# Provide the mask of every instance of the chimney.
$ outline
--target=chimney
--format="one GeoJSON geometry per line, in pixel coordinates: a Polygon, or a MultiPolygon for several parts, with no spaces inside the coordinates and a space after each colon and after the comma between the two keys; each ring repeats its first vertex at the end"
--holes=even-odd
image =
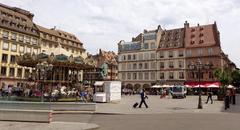
{"type": "Polygon", "coordinates": [[[185,28],[189,28],[189,23],[186,21],[185,20],[184,27],[185,28]]]}
{"type": "Polygon", "coordinates": [[[197,26],[199,27],[200,26],[198,22],[197,26]]]}

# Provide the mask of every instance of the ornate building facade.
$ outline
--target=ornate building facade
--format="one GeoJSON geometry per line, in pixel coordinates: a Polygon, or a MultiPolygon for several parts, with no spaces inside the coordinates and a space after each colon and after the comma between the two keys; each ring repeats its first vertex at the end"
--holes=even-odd
{"type": "Polygon", "coordinates": [[[26,67],[22,67],[18,65],[17,66],[16,59],[17,55],[23,54],[26,53],[39,53],[40,49],[39,40],[39,35],[38,30],[36,26],[33,22],[33,17],[34,15],[28,11],[19,8],[6,6],[7,5],[0,4],[0,59],[0,83],[2,83],[2,81],[11,83],[12,82],[16,82],[23,79],[28,78],[31,72],[31,69],[26,67]]]}
{"type": "MultiPolygon", "coordinates": [[[[50,29],[37,25],[33,21],[34,15],[28,11],[15,7],[11,7],[6,5],[0,4],[0,65],[0,86],[3,82],[7,84],[13,85],[20,81],[24,81],[31,77],[31,75],[35,73],[36,70],[28,67],[23,67],[19,66],[16,62],[17,56],[19,56],[27,53],[31,55],[37,55],[41,53],[44,53],[48,55],[56,55],[63,54],[69,57],[79,57],[83,59],[87,57],[86,51],[83,47],[83,43],[74,35],[70,33],[54,28],[50,29]]],[[[81,77],[80,79],[82,80],[82,71],[79,76],[81,77]]]]}

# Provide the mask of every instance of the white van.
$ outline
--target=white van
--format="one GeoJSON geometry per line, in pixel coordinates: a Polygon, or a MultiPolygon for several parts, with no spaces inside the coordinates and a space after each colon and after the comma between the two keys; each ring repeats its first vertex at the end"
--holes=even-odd
{"type": "Polygon", "coordinates": [[[178,97],[182,98],[186,98],[186,92],[187,94],[186,87],[184,86],[174,86],[172,89],[172,97],[175,98],[180,98],[178,97]]]}

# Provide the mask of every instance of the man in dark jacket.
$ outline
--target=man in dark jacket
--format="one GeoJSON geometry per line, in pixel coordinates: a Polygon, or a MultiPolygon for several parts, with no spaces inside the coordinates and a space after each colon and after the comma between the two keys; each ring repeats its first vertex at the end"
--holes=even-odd
{"type": "Polygon", "coordinates": [[[145,107],[148,108],[148,106],[145,101],[146,98],[148,98],[146,95],[144,88],[140,94],[141,96],[141,101],[139,107],[140,109],[142,105],[142,103],[144,103],[145,107]]]}
{"type": "Polygon", "coordinates": [[[208,96],[206,104],[208,103],[209,99],[211,100],[211,104],[213,104],[212,96],[213,94],[209,88],[208,92],[208,96]]]}

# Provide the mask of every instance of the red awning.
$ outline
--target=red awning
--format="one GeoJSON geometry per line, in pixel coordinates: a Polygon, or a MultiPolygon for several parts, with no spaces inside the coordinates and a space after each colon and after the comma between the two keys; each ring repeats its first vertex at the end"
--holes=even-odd
{"type": "Polygon", "coordinates": [[[186,82],[185,85],[186,87],[191,88],[198,88],[200,84],[201,89],[202,88],[219,88],[221,84],[221,83],[217,81],[215,82],[209,82],[205,81],[207,82],[199,82],[201,83],[197,82],[186,82]]]}

